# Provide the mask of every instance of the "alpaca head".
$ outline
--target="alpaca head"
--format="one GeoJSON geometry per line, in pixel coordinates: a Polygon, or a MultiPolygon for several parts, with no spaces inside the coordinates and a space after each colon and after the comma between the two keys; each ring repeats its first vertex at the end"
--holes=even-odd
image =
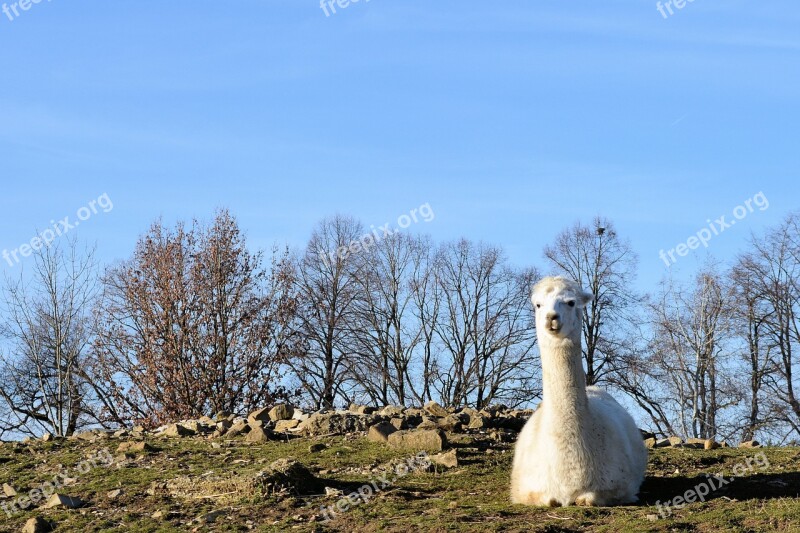
{"type": "Polygon", "coordinates": [[[583,309],[594,298],[593,294],[586,292],[574,281],[561,277],[545,277],[534,286],[531,297],[535,312],[537,335],[540,340],[574,339],[580,336],[583,309]]]}

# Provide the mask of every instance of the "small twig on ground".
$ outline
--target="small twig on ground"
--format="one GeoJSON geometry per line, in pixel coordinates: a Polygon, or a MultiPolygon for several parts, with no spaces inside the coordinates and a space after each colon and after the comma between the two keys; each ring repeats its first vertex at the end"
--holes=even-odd
{"type": "Polygon", "coordinates": [[[569,517],[563,517],[555,515],[549,514],[551,513],[546,513],[546,517],[547,516],[554,519],[565,520],[573,520],[573,518],[569,517]]]}
{"type": "Polygon", "coordinates": [[[231,492],[212,495],[199,495],[193,496],[193,499],[212,499],[234,494],[238,494],[238,491],[233,491],[231,492]]]}

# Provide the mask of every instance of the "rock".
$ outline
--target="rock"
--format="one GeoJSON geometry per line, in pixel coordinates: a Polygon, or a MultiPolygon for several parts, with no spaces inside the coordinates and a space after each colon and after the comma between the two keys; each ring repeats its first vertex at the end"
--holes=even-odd
{"type": "Polygon", "coordinates": [[[92,442],[96,441],[99,437],[98,433],[92,430],[84,431],[85,432],[76,433],[70,436],[68,440],[78,440],[88,442],[92,442]]]}
{"type": "Polygon", "coordinates": [[[191,436],[196,433],[183,425],[184,424],[177,423],[175,424],[171,424],[164,430],[162,434],[167,437],[184,437],[191,436]]]}
{"type": "Polygon", "coordinates": [[[718,448],[721,446],[712,439],[693,438],[689,438],[682,444],[676,445],[681,447],[695,449],[703,449],[708,450],[718,448]]]}
{"type": "Polygon", "coordinates": [[[485,415],[487,414],[480,412],[470,417],[470,421],[468,425],[468,429],[481,429],[489,427],[490,418],[485,415]]]}
{"type": "Polygon", "coordinates": [[[233,422],[226,418],[215,423],[216,430],[220,435],[224,434],[233,426],[233,422]]]}
{"type": "Polygon", "coordinates": [[[248,432],[250,431],[250,427],[247,422],[243,421],[238,421],[231,426],[229,430],[225,434],[224,436],[232,438],[248,432]]]}
{"type": "Polygon", "coordinates": [[[683,442],[681,438],[676,436],[672,436],[670,437],[657,440],[655,447],[657,448],[675,446],[679,445],[683,442]]]}
{"type": "Polygon", "coordinates": [[[351,403],[348,409],[351,412],[357,414],[372,414],[376,412],[377,408],[370,406],[362,405],[351,403]]]}
{"type": "Polygon", "coordinates": [[[344,494],[342,490],[327,486],[325,488],[325,495],[328,496],[333,496],[338,498],[344,494]]]}
{"type": "Polygon", "coordinates": [[[481,409],[478,414],[482,415],[483,416],[487,419],[492,421],[495,417],[496,412],[495,412],[494,408],[489,408],[487,409],[481,409]]]}
{"type": "Polygon", "coordinates": [[[151,452],[156,451],[156,448],[147,443],[143,441],[129,441],[120,443],[117,448],[117,452],[122,453],[151,452]]]}
{"type": "Polygon", "coordinates": [[[372,442],[380,443],[384,443],[388,442],[388,437],[393,433],[397,431],[396,427],[390,423],[386,422],[380,422],[370,427],[367,433],[367,439],[372,442]]]}
{"type": "Polygon", "coordinates": [[[59,508],[76,509],[85,506],[87,503],[79,498],[56,493],[50,496],[50,497],[44,505],[43,508],[47,509],[61,507],[59,508]]]}
{"type": "Polygon", "coordinates": [[[450,432],[460,432],[463,428],[462,422],[458,416],[450,414],[446,417],[437,421],[438,428],[450,432]]]}
{"type": "Polygon", "coordinates": [[[273,421],[283,420],[287,420],[292,419],[294,411],[293,407],[287,404],[282,403],[274,406],[269,412],[269,419],[273,421]]]}
{"type": "Polygon", "coordinates": [[[180,425],[182,426],[193,434],[198,434],[209,433],[215,429],[215,424],[210,418],[206,417],[204,418],[209,422],[207,423],[203,420],[190,420],[181,422],[180,425]]]}
{"type": "Polygon", "coordinates": [[[22,533],[46,533],[52,531],[52,526],[49,522],[45,520],[40,517],[29,518],[22,530],[22,533]]]}
{"type": "Polygon", "coordinates": [[[365,431],[372,425],[378,421],[378,417],[374,415],[358,415],[346,412],[336,412],[332,413],[314,413],[305,421],[301,423],[297,428],[307,435],[334,435],[365,431]]]}
{"type": "Polygon", "coordinates": [[[232,414],[226,411],[219,411],[214,415],[213,420],[216,422],[221,422],[225,420],[229,421],[232,416],[232,414]]]}
{"type": "MultiPolygon", "coordinates": [[[[159,509],[150,515],[152,519],[159,520],[165,520],[178,517],[179,513],[172,511],[165,511],[159,509]]],[[[194,532],[198,529],[193,529],[194,532]]]]}
{"type": "Polygon", "coordinates": [[[398,430],[408,429],[408,425],[407,420],[403,417],[393,417],[395,418],[391,418],[390,423],[398,430]]]}
{"type": "Polygon", "coordinates": [[[657,443],[656,439],[651,437],[644,440],[644,444],[647,449],[651,449],[655,448],[657,443]]]}
{"type": "Polygon", "coordinates": [[[245,442],[252,443],[261,443],[266,442],[270,440],[269,430],[265,430],[264,428],[260,427],[255,427],[257,428],[252,428],[245,438],[245,442]]]}
{"type": "Polygon", "coordinates": [[[266,422],[271,420],[270,415],[270,409],[266,408],[262,408],[252,412],[248,415],[247,420],[248,424],[252,427],[257,426],[256,422],[266,422]]]}
{"type": "Polygon", "coordinates": [[[264,495],[270,495],[285,492],[297,495],[317,494],[324,490],[323,485],[304,465],[291,458],[284,458],[271,463],[268,468],[258,474],[254,480],[254,485],[259,488],[264,495]]]}
{"type": "Polygon", "coordinates": [[[426,416],[422,418],[422,420],[417,426],[418,429],[435,429],[439,428],[439,423],[435,420],[426,416]]]}
{"type": "Polygon", "coordinates": [[[294,419],[289,419],[287,420],[282,420],[276,421],[274,431],[279,432],[285,432],[292,429],[296,428],[300,424],[300,420],[294,419]]]}
{"type": "Polygon", "coordinates": [[[500,428],[501,429],[492,429],[488,431],[487,436],[496,442],[511,443],[517,441],[518,433],[514,431],[500,428]]]}
{"type": "Polygon", "coordinates": [[[453,449],[446,452],[438,454],[431,456],[431,461],[436,464],[448,468],[454,468],[458,466],[458,455],[456,449],[453,449]]]}
{"type": "Polygon", "coordinates": [[[402,416],[405,410],[404,408],[399,406],[390,405],[384,407],[378,414],[382,416],[389,417],[398,417],[402,416]]]}
{"type": "Polygon", "coordinates": [[[44,442],[49,442],[54,440],[54,438],[53,434],[48,432],[49,433],[44,433],[41,438],[41,441],[44,442]]]}
{"type": "Polygon", "coordinates": [[[16,497],[18,494],[16,490],[10,485],[7,483],[3,483],[2,488],[3,493],[6,497],[11,498],[16,497]]]}
{"type": "Polygon", "coordinates": [[[316,443],[309,445],[309,452],[312,453],[317,453],[327,449],[327,445],[324,443],[316,443]]]}
{"type": "Polygon", "coordinates": [[[107,493],[107,498],[110,500],[115,500],[119,498],[123,493],[123,489],[115,489],[108,492],[107,493]]]}
{"type": "Polygon", "coordinates": [[[471,417],[478,414],[478,412],[476,409],[469,407],[464,407],[459,410],[458,409],[458,414],[461,415],[466,416],[466,420],[468,421],[471,417]]]}
{"type": "Polygon", "coordinates": [[[682,447],[696,449],[704,449],[706,441],[706,439],[692,438],[688,438],[682,445],[682,447]]]}
{"type": "Polygon", "coordinates": [[[397,449],[403,449],[417,451],[425,450],[428,451],[442,451],[446,446],[446,437],[442,430],[415,430],[397,431],[388,436],[388,443],[390,447],[397,449]]]}
{"type": "Polygon", "coordinates": [[[306,413],[302,410],[297,408],[295,408],[293,412],[292,418],[300,421],[304,421],[308,419],[310,415],[306,413]]]}
{"type": "Polygon", "coordinates": [[[428,413],[434,416],[441,417],[445,417],[450,414],[447,410],[435,401],[428,401],[424,406],[424,410],[428,413]]]}
{"type": "Polygon", "coordinates": [[[759,442],[755,440],[752,440],[748,441],[742,442],[737,446],[740,448],[757,448],[761,446],[759,442]]]}

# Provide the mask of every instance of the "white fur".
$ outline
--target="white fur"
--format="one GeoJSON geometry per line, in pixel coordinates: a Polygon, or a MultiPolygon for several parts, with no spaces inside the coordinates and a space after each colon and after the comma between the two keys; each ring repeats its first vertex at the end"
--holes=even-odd
{"type": "Polygon", "coordinates": [[[511,479],[511,502],[532,505],[609,505],[635,502],[646,470],[647,452],[641,435],[631,416],[608,393],[594,386],[586,387],[581,352],[581,328],[583,308],[593,299],[593,295],[585,292],[574,282],[557,276],[542,279],[535,287],[531,298],[536,310],[536,325],[543,370],[543,400],[520,434],[516,446],[511,479]]]}

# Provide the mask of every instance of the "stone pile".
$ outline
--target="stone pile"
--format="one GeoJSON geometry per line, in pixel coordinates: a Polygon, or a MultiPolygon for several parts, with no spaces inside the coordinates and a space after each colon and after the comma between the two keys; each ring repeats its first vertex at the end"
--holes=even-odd
{"type": "MultiPolygon", "coordinates": [[[[239,438],[254,443],[300,437],[319,437],[367,433],[371,441],[387,443],[396,447],[415,447],[407,443],[422,439],[429,444],[442,440],[441,446],[427,446],[433,449],[444,449],[446,440],[445,433],[472,433],[496,430],[497,440],[506,441],[521,429],[533,411],[529,410],[511,410],[502,406],[478,410],[470,408],[447,409],[435,402],[430,402],[421,408],[408,408],[392,405],[381,408],[353,404],[346,410],[321,410],[309,413],[286,404],[257,410],[244,417],[222,412],[214,416],[177,422],[146,431],[141,427],[113,432],[103,431],[89,431],[74,435],[69,439],[95,442],[112,437],[138,439],[147,435],[170,438],[197,437],[212,439],[230,439],[239,438]]],[[[130,444],[131,449],[119,449],[120,452],[144,451],[136,448],[145,444],[130,444]]]]}
{"type": "MultiPolygon", "coordinates": [[[[239,439],[249,443],[259,443],[303,437],[318,438],[332,436],[365,434],[369,440],[396,448],[441,451],[447,449],[447,435],[482,434],[498,442],[512,443],[534,410],[530,409],[509,409],[504,406],[491,407],[479,410],[468,407],[452,409],[432,401],[419,408],[390,405],[381,407],[352,404],[345,410],[321,410],[311,413],[284,403],[257,410],[244,417],[222,412],[213,416],[173,423],[148,431],[141,427],[112,431],[93,430],[74,435],[69,439],[93,442],[114,437],[132,441],[120,446],[119,453],[153,452],[142,440],[145,436],[172,438],[196,437],[217,440],[239,439]]],[[[678,447],[709,450],[729,446],[726,442],[718,442],[711,439],[689,439],[685,441],[679,437],[658,438],[655,434],[642,430],[643,441],[648,448],[678,447]]],[[[739,447],[758,447],[756,440],[740,443],[739,447]]]]}

